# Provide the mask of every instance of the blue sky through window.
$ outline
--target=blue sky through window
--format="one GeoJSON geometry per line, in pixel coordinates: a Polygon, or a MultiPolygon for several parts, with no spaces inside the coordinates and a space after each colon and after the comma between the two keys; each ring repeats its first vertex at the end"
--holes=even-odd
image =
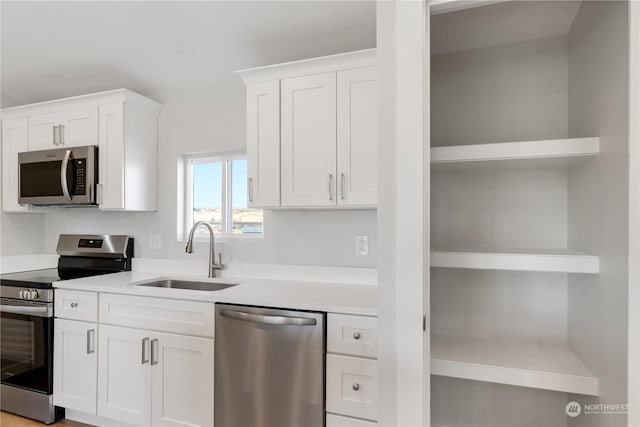
{"type": "MultiPolygon", "coordinates": [[[[222,166],[221,162],[213,162],[209,163],[195,163],[193,166],[193,207],[197,209],[200,208],[221,208],[222,202],[222,166]]],[[[247,208],[247,188],[246,184],[247,176],[247,161],[244,159],[232,161],[232,169],[231,173],[232,185],[232,208],[247,208]]]]}
{"type": "Polygon", "coordinates": [[[193,166],[193,208],[221,208],[221,204],[222,198],[221,193],[222,189],[221,178],[221,162],[213,163],[195,163],[193,166]]]}
{"type": "Polygon", "coordinates": [[[240,160],[232,160],[232,208],[247,208],[247,160],[244,159],[240,160]]]}

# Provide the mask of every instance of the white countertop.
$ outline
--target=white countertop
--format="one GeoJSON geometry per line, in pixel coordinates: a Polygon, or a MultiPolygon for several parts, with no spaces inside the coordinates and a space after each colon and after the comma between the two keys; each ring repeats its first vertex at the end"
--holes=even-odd
{"type": "Polygon", "coordinates": [[[377,286],[291,280],[227,277],[216,279],[208,279],[200,276],[132,271],[57,282],[52,285],[56,288],[166,298],[210,302],[217,302],[322,311],[338,313],[376,316],[377,312],[377,286]],[[238,285],[215,292],[138,286],[137,284],[151,281],[163,278],[230,283],[237,283],[238,285]]]}

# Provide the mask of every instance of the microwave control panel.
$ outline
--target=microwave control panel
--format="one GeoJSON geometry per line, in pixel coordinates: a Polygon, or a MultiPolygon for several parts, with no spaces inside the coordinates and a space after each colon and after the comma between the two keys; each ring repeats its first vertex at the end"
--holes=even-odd
{"type": "Polygon", "coordinates": [[[73,194],[76,195],[86,195],[86,159],[77,159],[74,161],[75,165],[75,186],[73,194]]]}

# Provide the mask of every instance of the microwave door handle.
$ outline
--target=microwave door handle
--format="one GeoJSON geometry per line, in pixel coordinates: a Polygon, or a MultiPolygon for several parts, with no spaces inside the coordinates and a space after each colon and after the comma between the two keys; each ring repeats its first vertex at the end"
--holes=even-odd
{"type": "Polygon", "coordinates": [[[66,150],[63,158],[61,167],[60,176],[60,180],[63,194],[66,199],[70,201],[72,199],[69,193],[69,188],[67,180],[67,174],[68,164],[71,157],[71,150],[66,150]]]}

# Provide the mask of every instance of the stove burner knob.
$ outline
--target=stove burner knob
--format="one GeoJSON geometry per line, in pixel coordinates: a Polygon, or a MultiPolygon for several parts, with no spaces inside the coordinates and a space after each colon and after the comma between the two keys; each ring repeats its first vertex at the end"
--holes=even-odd
{"type": "Polygon", "coordinates": [[[19,292],[19,298],[21,299],[25,299],[25,292],[27,291],[22,290],[20,291],[19,292]]]}
{"type": "Polygon", "coordinates": [[[37,299],[39,295],[37,290],[32,290],[30,291],[29,292],[29,299],[37,299]]]}

